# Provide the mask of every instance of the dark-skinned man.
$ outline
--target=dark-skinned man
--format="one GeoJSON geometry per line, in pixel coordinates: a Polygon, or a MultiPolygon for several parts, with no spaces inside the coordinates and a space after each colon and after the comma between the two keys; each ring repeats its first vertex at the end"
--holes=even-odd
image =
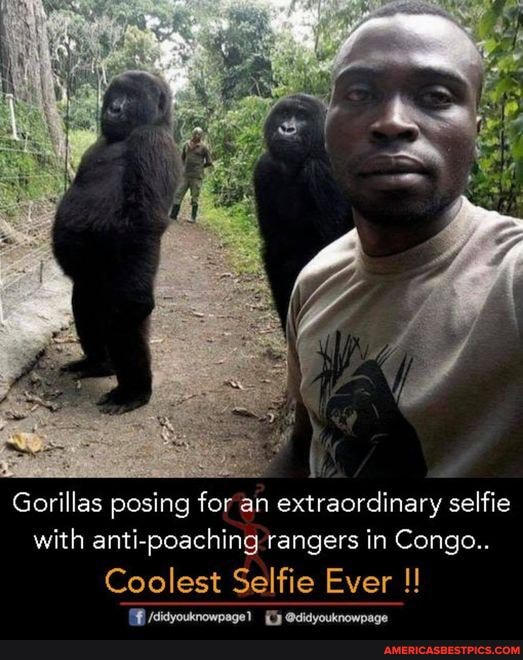
{"type": "Polygon", "coordinates": [[[521,343],[523,328],[523,222],[475,207],[463,195],[474,158],[483,70],[480,53],[468,34],[442,9],[419,2],[394,2],[369,15],[352,31],[335,59],[332,92],[326,123],[326,145],[338,182],[351,199],[356,228],[320,252],[301,272],[292,296],[288,319],[288,389],[296,404],[296,420],[291,438],[269,467],[268,476],[367,477],[433,477],[523,476],[523,365],[521,343]]]}

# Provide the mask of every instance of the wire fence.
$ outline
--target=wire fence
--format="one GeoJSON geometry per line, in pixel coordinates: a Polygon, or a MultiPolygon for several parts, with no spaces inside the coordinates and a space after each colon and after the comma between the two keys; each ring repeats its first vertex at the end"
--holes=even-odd
{"type": "MultiPolygon", "coordinates": [[[[64,104],[64,128],[66,149],[62,158],[56,155],[42,110],[34,100],[2,91],[9,88],[5,70],[0,63],[0,323],[4,324],[21,303],[32,296],[37,296],[41,288],[59,275],[59,270],[53,259],[51,239],[51,232],[57,203],[68,185],[70,171],[71,131],[75,129],[69,118],[69,104],[64,104]]],[[[92,139],[96,136],[87,132],[92,139]]]]}

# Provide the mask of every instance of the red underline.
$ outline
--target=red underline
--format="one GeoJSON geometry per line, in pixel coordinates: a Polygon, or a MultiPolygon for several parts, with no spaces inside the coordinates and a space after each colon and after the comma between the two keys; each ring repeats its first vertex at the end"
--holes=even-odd
{"type": "Polygon", "coordinates": [[[390,601],[377,602],[367,601],[336,601],[332,602],[320,601],[278,601],[270,600],[262,602],[258,601],[222,601],[218,602],[208,601],[155,601],[151,602],[147,601],[126,601],[118,603],[120,606],[129,607],[304,607],[400,607],[404,606],[406,602],[396,601],[398,602],[390,601]]]}

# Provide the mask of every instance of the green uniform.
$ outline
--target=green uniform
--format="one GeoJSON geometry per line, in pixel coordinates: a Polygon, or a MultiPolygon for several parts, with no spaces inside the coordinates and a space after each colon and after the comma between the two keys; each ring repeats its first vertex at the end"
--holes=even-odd
{"type": "Polygon", "coordinates": [[[187,141],[182,150],[182,160],[184,164],[184,170],[182,179],[175,196],[174,205],[180,205],[188,189],[191,191],[191,205],[197,205],[198,201],[204,173],[204,168],[213,165],[208,147],[202,142],[195,144],[191,141],[187,141]]]}

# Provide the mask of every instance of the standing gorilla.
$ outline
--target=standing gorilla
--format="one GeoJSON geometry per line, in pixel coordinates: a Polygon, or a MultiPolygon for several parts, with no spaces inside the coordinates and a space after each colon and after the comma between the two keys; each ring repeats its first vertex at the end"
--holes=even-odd
{"type": "Polygon", "coordinates": [[[74,181],[59,204],[53,229],[53,245],[55,257],[64,271],[73,281],[72,305],[77,332],[86,357],[63,367],[81,378],[116,374],[117,386],[97,402],[103,412],[113,414],[123,413],[148,403],[152,389],[151,358],[148,344],[149,318],[154,306],[154,281],[159,262],[161,237],[168,224],[168,217],[180,171],[180,160],[172,137],[171,94],[167,85],[161,78],[142,71],[128,71],[113,79],[105,94],[102,108],[101,137],[83,156],[74,181]]]}
{"type": "Polygon", "coordinates": [[[296,94],[281,99],[271,110],[264,124],[264,136],[267,150],[257,162],[254,173],[254,183],[258,222],[264,245],[263,258],[275,305],[284,331],[291,292],[297,276],[306,263],[324,247],[353,227],[350,206],[338,189],[333,177],[324,145],[324,126],[327,108],[321,101],[310,95],[296,94]]]}

